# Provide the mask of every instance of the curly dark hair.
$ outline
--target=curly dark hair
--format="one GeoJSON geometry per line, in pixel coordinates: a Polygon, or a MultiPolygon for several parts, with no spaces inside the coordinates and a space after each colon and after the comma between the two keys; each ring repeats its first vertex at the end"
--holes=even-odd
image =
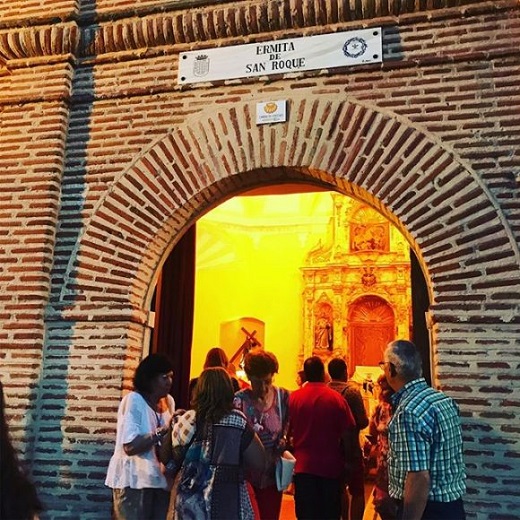
{"type": "Polygon", "coordinates": [[[173,365],[167,357],[159,354],[151,354],[143,359],[138,366],[135,372],[133,380],[134,389],[139,392],[150,392],[152,380],[159,375],[166,374],[173,371],[173,365]]]}
{"type": "Polygon", "coordinates": [[[259,348],[251,350],[245,357],[244,362],[244,370],[249,379],[252,377],[257,378],[264,378],[273,374],[278,373],[279,365],[276,356],[272,353],[259,348]]]}
{"type": "Polygon", "coordinates": [[[232,411],[233,407],[234,392],[231,379],[227,371],[221,367],[211,367],[204,370],[200,375],[196,384],[193,405],[197,415],[197,421],[207,425],[216,423],[217,422],[232,411]]]}
{"type": "Polygon", "coordinates": [[[384,374],[383,374],[378,377],[377,382],[380,388],[380,392],[379,399],[389,403],[391,403],[391,397],[394,393],[394,390],[390,386],[384,374]]]}

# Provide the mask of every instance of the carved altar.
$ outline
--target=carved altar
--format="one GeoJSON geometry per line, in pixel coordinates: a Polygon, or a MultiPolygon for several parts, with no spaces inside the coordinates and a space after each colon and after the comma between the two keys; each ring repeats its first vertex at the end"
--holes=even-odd
{"type": "Polygon", "coordinates": [[[350,376],[354,373],[356,366],[377,366],[387,343],[397,337],[410,337],[411,291],[409,249],[406,240],[397,229],[375,210],[350,198],[337,194],[330,194],[333,198],[333,215],[329,223],[327,235],[308,253],[303,268],[303,341],[299,362],[312,355],[319,355],[326,363],[331,357],[342,356],[347,360],[350,376]]]}

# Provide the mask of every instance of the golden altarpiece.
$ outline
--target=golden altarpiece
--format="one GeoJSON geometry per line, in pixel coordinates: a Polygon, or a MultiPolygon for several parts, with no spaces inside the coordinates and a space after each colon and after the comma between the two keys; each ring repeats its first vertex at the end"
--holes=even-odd
{"type": "Polygon", "coordinates": [[[299,362],[312,355],[319,355],[326,364],[331,357],[340,356],[345,358],[349,367],[349,374],[368,374],[376,377],[379,372],[378,363],[388,342],[398,337],[408,338],[410,334],[411,298],[410,265],[409,250],[406,240],[395,227],[375,210],[352,199],[333,193],[333,214],[329,222],[327,236],[308,253],[303,268],[303,305],[304,343],[301,350],[299,362]]]}

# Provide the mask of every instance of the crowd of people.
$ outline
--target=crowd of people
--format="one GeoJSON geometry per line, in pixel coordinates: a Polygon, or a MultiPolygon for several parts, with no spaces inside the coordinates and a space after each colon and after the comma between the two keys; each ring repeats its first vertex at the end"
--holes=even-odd
{"type": "Polygon", "coordinates": [[[343,358],[332,358],[326,367],[320,356],[308,357],[298,375],[298,389],[292,392],[273,384],[280,365],[275,355],[261,348],[252,349],[245,357],[243,366],[248,382],[238,381],[223,349],[216,347],[209,351],[201,374],[190,382],[190,409],[174,411],[174,404],[168,390],[174,371],[166,359],[154,354],[141,361],[134,379],[134,390],[123,399],[119,409],[115,452],[110,463],[106,482],[113,490],[114,516],[116,520],[139,519],[224,519],[277,520],[280,515],[283,491],[277,480],[278,461],[285,450],[290,450],[295,458],[293,484],[295,514],[298,519],[362,520],[365,508],[365,474],[360,432],[368,427],[373,443],[377,467],[372,498],[375,509],[382,520],[461,520],[465,519],[462,499],[465,483],[460,420],[457,406],[452,399],[428,386],[422,376],[420,356],[413,342],[401,340],[389,344],[380,365],[383,372],[377,382],[379,402],[369,420],[358,385],[349,381],[347,365],[343,358]]]}
{"type": "MultiPolygon", "coordinates": [[[[190,383],[190,405],[188,410],[177,409],[170,393],[175,369],[166,357],[155,353],[145,357],[134,372],[133,390],[123,397],[118,410],[115,449],[109,464],[105,483],[113,492],[113,519],[118,520],[277,520],[280,515],[283,491],[277,476],[280,456],[288,450],[294,455],[293,486],[295,514],[298,520],[362,520],[365,507],[365,477],[360,432],[368,427],[377,464],[372,501],[381,520],[464,520],[465,475],[460,417],[456,403],[443,393],[428,386],[422,375],[421,358],[415,345],[403,339],[389,344],[380,363],[383,374],[377,379],[378,403],[369,421],[358,386],[349,381],[346,361],[341,358],[332,358],[326,367],[320,356],[309,356],[298,375],[298,389],[290,392],[273,384],[280,365],[275,355],[261,348],[252,349],[244,358],[244,370],[249,383],[238,381],[223,349],[216,347],[209,351],[201,375],[190,383]]],[[[2,496],[0,518],[35,520],[42,508],[34,487],[22,469],[8,436],[2,388],[0,383],[2,462],[2,496]],[[24,500],[13,500],[8,493],[12,486],[24,491],[24,500]]]]}

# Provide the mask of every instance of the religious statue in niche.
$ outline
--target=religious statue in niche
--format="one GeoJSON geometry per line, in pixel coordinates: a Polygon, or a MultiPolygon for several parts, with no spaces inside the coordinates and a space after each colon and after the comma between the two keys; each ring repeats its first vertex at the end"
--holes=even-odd
{"type": "Polygon", "coordinates": [[[361,279],[363,286],[367,288],[372,286],[378,282],[374,273],[374,267],[370,266],[368,267],[363,267],[363,273],[361,279]]]}
{"type": "Polygon", "coordinates": [[[386,223],[376,224],[360,224],[352,224],[351,231],[351,251],[387,251],[389,242],[388,230],[388,226],[386,223]]]}
{"type": "Polygon", "coordinates": [[[326,350],[333,351],[333,335],[332,312],[331,306],[327,304],[321,304],[318,309],[316,314],[315,335],[314,348],[317,350],[326,350]]]}

